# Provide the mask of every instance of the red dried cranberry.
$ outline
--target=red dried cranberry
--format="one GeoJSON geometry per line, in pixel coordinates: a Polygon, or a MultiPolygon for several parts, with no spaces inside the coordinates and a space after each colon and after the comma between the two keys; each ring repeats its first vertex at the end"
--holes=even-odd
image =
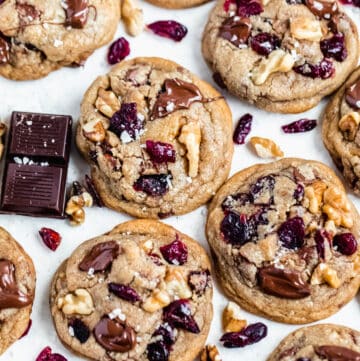
{"type": "Polygon", "coordinates": [[[32,326],[32,321],[30,318],[28,325],[26,329],[20,338],[20,339],[28,335],[29,332],[32,326]]]}
{"type": "Polygon", "coordinates": [[[219,72],[215,72],[214,74],[213,72],[213,79],[218,86],[222,89],[227,89],[227,87],[220,73],[219,72]]]}
{"type": "Polygon", "coordinates": [[[341,0],[342,3],[348,5],[352,5],[358,7],[360,7],[360,0],[341,0]]]}
{"type": "Polygon", "coordinates": [[[146,143],[146,150],[149,154],[151,160],[155,163],[165,163],[169,162],[174,163],[176,160],[176,154],[175,150],[171,144],[160,142],[156,142],[151,140],[147,140],[146,143]]]}
{"type": "Polygon", "coordinates": [[[73,328],[74,335],[79,341],[82,344],[86,343],[90,336],[90,331],[88,327],[82,320],[77,318],[74,318],[69,321],[69,327],[73,328]]]}
{"type": "Polygon", "coordinates": [[[121,284],[115,283],[109,283],[108,286],[108,290],[120,298],[130,302],[134,303],[141,300],[140,296],[138,294],[134,289],[129,286],[121,284]]]}
{"type": "Polygon", "coordinates": [[[207,271],[192,271],[189,276],[189,280],[188,282],[190,286],[190,287],[198,296],[202,296],[205,292],[208,287],[210,287],[211,282],[211,278],[209,270],[205,270],[207,271]]]}
{"type": "Polygon", "coordinates": [[[229,348],[244,347],[258,342],[267,336],[267,326],[262,323],[256,323],[248,326],[239,332],[234,332],[226,333],[222,336],[220,340],[223,344],[224,347],[229,348]]]}
{"type": "Polygon", "coordinates": [[[311,359],[306,357],[301,357],[297,359],[295,360],[297,361],[311,361],[311,359]]]}
{"type": "Polygon", "coordinates": [[[283,131],[286,133],[298,133],[311,131],[313,129],[317,126],[317,121],[314,119],[308,119],[304,118],[283,126],[282,127],[283,131]]]}
{"type": "Polygon", "coordinates": [[[297,187],[294,192],[294,197],[298,203],[299,202],[303,200],[302,199],[304,198],[304,189],[303,185],[299,184],[298,183],[297,187]]]}
{"type": "Polygon", "coordinates": [[[53,354],[51,348],[49,347],[45,347],[38,356],[37,355],[36,361],[67,361],[67,359],[61,355],[59,354],[53,354]]]}
{"type": "Polygon", "coordinates": [[[344,34],[340,33],[336,33],[333,37],[326,39],[325,39],[320,42],[320,46],[321,50],[325,57],[332,58],[333,58],[339,62],[340,62],[344,61],[347,57],[348,54],[345,45],[345,39],[344,34]]]}
{"type": "Polygon", "coordinates": [[[105,205],[104,204],[97,191],[94,184],[92,179],[87,175],[85,175],[85,179],[86,185],[87,190],[91,195],[95,204],[99,207],[101,208],[105,205]]]}
{"type": "Polygon", "coordinates": [[[119,111],[115,112],[110,120],[110,131],[114,132],[120,139],[124,131],[127,133],[127,138],[130,138],[130,140],[134,140],[138,138],[144,126],[144,121],[138,116],[136,103],[122,103],[121,107],[119,111]]]}
{"type": "Polygon", "coordinates": [[[318,230],[315,235],[315,239],[317,252],[319,257],[321,260],[325,260],[325,242],[328,242],[329,245],[331,241],[331,237],[330,235],[327,231],[323,230],[318,230]]]}
{"type": "Polygon", "coordinates": [[[148,25],[147,26],[151,31],[160,36],[171,39],[178,42],[182,40],[187,34],[188,31],[186,27],[180,23],[176,21],[172,20],[168,20],[166,21],[158,21],[148,25]]]}
{"type": "Polygon", "coordinates": [[[53,251],[55,251],[59,246],[61,242],[61,237],[59,233],[49,228],[42,227],[39,231],[39,233],[44,243],[47,247],[53,251]]]}
{"type": "Polygon", "coordinates": [[[250,114],[245,114],[240,118],[233,135],[233,139],[234,143],[239,144],[244,144],[247,136],[250,133],[253,119],[253,116],[250,114]]]}
{"type": "Polygon", "coordinates": [[[320,63],[314,65],[306,62],[302,65],[293,68],[295,72],[307,77],[314,78],[312,79],[318,78],[325,79],[329,78],[335,74],[335,68],[332,62],[328,59],[324,58],[320,63]]]}
{"type": "Polygon", "coordinates": [[[349,256],[354,254],[357,250],[357,241],[352,233],[343,233],[335,236],[333,240],[333,245],[336,250],[344,255],[349,256]]]}
{"type": "Polygon", "coordinates": [[[224,7],[224,11],[227,12],[228,12],[231,4],[236,2],[234,1],[236,0],[225,0],[223,7],[224,7]]]}
{"type": "Polygon", "coordinates": [[[260,33],[251,38],[250,44],[252,49],[253,50],[259,54],[265,56],[269,55],[270,53],[276,49],[280,48],[281,44],[281,41],[279,37],[274,34],[269,34],[271,33],[263,32],[265,33],[260,33]]]}
{"type": "Polygon", "coordinates": [[[144,175],[139,177],[133,186],[136,191],[142,191],[147,194],[151,196],[161,196],[167,193],[169,187],[169,183],[172,179],[171,175],[165,174],[156,174],[154,175],[144,175]]]}
{"type": "Polygon", "coordinates": [[[295,249],[300,248],[303,246],[305,234],[305,225],[303,219],[300,217],[296,217],[289,219],[283,223],[282,223],[277,232],[281,241],[283,246],[289,249],[295,249]]]}
{"type": "Polygon", "coordinates": [[[109,49],[108,55],[107,57],[109,64],[113,65],[118,63],[128,56],[130,53],[130,45],[128,41],[123,37],[122,37],[112,43],[109,49]]]}
{"type": "Polygon", "coordinates": [[[180,241],[180,240],[177,234],[176,236],[176,240],[171,243],[167,245],[160,247],[160,251],[166,261],[171,264],[176,265],[182,265],[186,263],[188,258],[188,251],[187,247],[184,243],[180,241]]]}
{"type": "Polygon", "coordinates": [[[237,6],[237,14],[242,17],[248,17],[261,14],[263,12],[263,8],[260,0],[236,0],[237,6]]]}
{"type": "Polygon", "coordinates": [[[196,322],[191,313],[190,305],[188,300],[184,299],[180,299],[173,302],[165,308],[163,310],[163,320],[173,327],[183,329],[189,332],[197,334],[201,332],[196,322]]]}
{"type": "Polygon", "coordinates": [[[239,216],[239,215],[231,211],[227,214],[226,214],[221,224],[220,228],[224,238],[227,241],[231,244],[240,246],[250,241],[254,236],[256,234],[253,223],[248,220],[247,216],[243,214],[239,216]]]}
{"type": "Polygon", "coordinates": [[[169,350],[165,343],[162,341],[158,341],[153,343],[148,344],[147,349],[147,356],[149,361],[168,361],[169,357],[169,350]]]}
{"type": "Polygon", "coordinates": [[[163,324],[154,332],[153,337],[159,336],[163,337],[161,341],[169,348],[175,343],[175,334],[173,329],[169,324],[165,323],[166,324],[163,324]]]}

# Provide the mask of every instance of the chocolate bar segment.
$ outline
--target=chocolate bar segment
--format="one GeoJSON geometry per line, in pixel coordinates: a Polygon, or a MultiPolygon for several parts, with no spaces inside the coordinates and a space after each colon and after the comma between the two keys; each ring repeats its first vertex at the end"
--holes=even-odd
{"type": "Polygon", "coordinates": [[[72,118],[68,116],[14,112],[11,121],[7,154],[2,188],[1,205],[1,212],[55,218],[65,218],[65,191],[71,139],[71,132],[72,118]]]}

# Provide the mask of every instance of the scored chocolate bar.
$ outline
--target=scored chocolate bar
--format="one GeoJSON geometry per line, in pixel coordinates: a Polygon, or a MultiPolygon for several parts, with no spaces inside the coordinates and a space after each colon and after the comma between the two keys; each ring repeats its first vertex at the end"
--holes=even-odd
{"type": "Polygon", "coordinates": [[[16,112],[12,112],[7,153],[3,179],[1,201],[1,212],[21,214],[31,216],[58,218],[65,218],[66,182],[71,140],[71,132],[72,120],[71,116],[16,112]]]}

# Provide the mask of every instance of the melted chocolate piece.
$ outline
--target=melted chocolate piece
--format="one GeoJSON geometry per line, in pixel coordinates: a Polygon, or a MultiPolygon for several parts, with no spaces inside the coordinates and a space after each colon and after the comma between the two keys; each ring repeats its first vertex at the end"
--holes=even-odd
{"type": "Polygon", "coordinates": [[[97,324],[94,329],[94,335],[98,343],[107,350],[114,352],[119,352],[123,353],[129,351],[135,347],[136,343],[136,335],[134,330],[124,322],[117,319],[112,320],[105,315],[97,324]]]}
{"type": "Polygon", "coordinates": [[[358,79],[357,82],[356,82],[346,89],[346,101],[349,105],[351,107],[357,110],[359,110],[360,108],[360,79],[358,79]]]}
{"type": "Polygon", "coordinates": [[[114,241],[109,242],[105,242],[97,245],[92,248],[90,252],[86,255],[79,265],[79,270],[87,272],[92,269],[96,272],[100,272],[104,271],[109,267],[119,254],[119,245],[114,241]]]}
{"type": "Polygon", "coordinates": [[[319,346],[315,347],[315,353],[322,358],[324,358],[330,361],[360,361],[360,353],[354,351],[350,349],[344,347],[328,345],[324,345],[326,346],[319,346]]]}
{"type": "Polygon", "coordinates": [[[39,18],[41,12],[32,5],[26,3],[22,4],[17,3],[16,5],[16,9],[18,12],[20,20],[20,25],[23,26],[39,18]]]}
{"type": "Polygon", "coordinates": [[[13,263],[7,260],[0,260],[0,309],[15,308],[22,308],[32,303],[32,297],[21,292],[18,287],[16,283],[15,274],[15,267],[13,263]]]}
{"type": "Polygon", "coordinates": [[[310,295],[310,288],[308,284],[304,282],[299,272],[294,270],[284,269],[280,269],[273,266],[265,267],[260,269],[258,275],[260,288],[266,293],[279,297],[291,299],[299,299],[304,298],[310,295]]]}
{"type": "Polygon", "coordinates": [[[333,15],[337,14],[339,11],[339,6],[336,0],[305,0],[306,5],[312,13],[320,17],[320,18],[331,19],[333,15]]]}
{"type": "Polygon", "coordinates": [[[246,44],[249,37],[251,33],[251,23],[249,18],[242,18],[236,16],[225,19],[220,28],[219,32],[219,36],[231,42],[234,46],[238,47],[243,44],[246,44]]]}
{"type": "Polygon", "coordinates": [[[89,8],[88,4],[88,0],[64,0],[64,6],[66,13],[66,25],[75,28],[79,29],[84,27],[88,19],[89,8]]]}
{"type": "Polygon", "coordinates": [[[0,64],[5,64],[9,62],[10,58],[10,46],[9,44],[4,37],[3,38],[0,32],[0,64]]]}
{"type": "Polygon", "coordinates": [[[166,79],[164,85],[165,91],[160,93],[155,103],[153,108],[151,117],[152,119],[164,117],[180,109],[188,109],[192,103],[197,102],[203,102],[203,97],[198,87],[191,83],[176,78],[174,79],[166,79]]]}

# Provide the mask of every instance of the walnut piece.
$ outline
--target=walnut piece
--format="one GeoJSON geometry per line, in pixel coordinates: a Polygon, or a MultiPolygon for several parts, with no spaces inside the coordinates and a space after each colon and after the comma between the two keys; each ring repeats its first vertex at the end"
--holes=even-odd
{"type": "Polygon", "coordinates": [[[356,112],[350,112],[342,117],[340,120],[338,125],[340,130],[344,133],[345,133],[345,138],[351,141],[355,139],[356,135],[360,122],[360,113],[356,112]]]}
{"type": "Polygon", "coordinates": [[[105,129],[102,122],[99,120],[95,119],[83,125],[83,132],[85,137],[91,141],[97,143],[97,142],[101,142],[105,139],[106,133],[105,129]]]}
{"type": "Polygon", "coordinates": [[[95,310],[92,298],[90,294],[87,290],[83,289],[78,289],[73,292],[68,294],[64,297],[60,297],[57,302],[57,307],[62,310],[63,313],[67,315],[74,314],[89,315],[95,310]]]}
{"type": "Polygon", "coordinates": [[[221,361],[220,355],[218,350],[216,346],[214,345],[206,345],[202,352],[200,357],[200,361],[221,361]]]}
{"type": "Polygon", "coordinates": [[[65,212],[70,218],[70,223],[73,225],[79,225],[85,222],[85,212],[83,208],[86,207],[92,207],[93,204],[93,200],[91,195],[87,192],[83,192],[82,194],[78,195],[73,195],[68,201],[66,207],[65,212]]]}
{"type": "Polygon", "coordinates": [[[173,268],[168,270],[165,278],[166,288],[167,291],[169,295],[175,298],[186,299],[188,299],[192,297],[192,292],[189,286],[186,278],[185,278],[180,270],[174,269],[173,268]]]}
{"type": "Polygon", "coordinates": [[[253,147],[257,155],[262,158],[275,158],[284,156],[284,152],[280,149],[278,145],[271,140],[266,138],[257,137],[253,137],[250,139],[250,143],[253,147]]]}
{"type": "Polygon", "coordinates": [[[115,112],[119,110],[120,108],[120,102],[118,98],[115,94],[114,92],[105,90],[104,88],[100,88],[98,92],[98,96],[95,103],[95,107],[103,114],[109,118],[111,118],[115,112]]]}
{"type": "Polygon", "coordinates": [[[306,187],[305,186],[304,195],[305,193],[304,203],[305,207],[307,207],[312,214],[316,214],[320,213],[322,203],[323,199],[323,195],[327,187],[327,185],[323,182],[319,180],[317,180],[310,185],[306,187]]]}
{"type": "Polygon", "coordinates": [[[144,28],[144,24],[143,11],[137,7],[134,0],[122,0],[121,13],[122,18],[125,24],[127,32],[132,36],[138,36],[142,32],[144,28]]]}
{"type": "Polygon", "coordinates": [[[247,321],[242,317],[241,310],[239,306],[233,302],[229,302],[225,309],[224,308],[222,320],[223,320],[223,327],[225,332],[239,332],[247,326],[247,321]]]}
{"type": "Polygon", "coordinates": [[[290,21],[290,31],[293,37],[300,40],[307,40],[317,42],[321,40],[323,36],[321,25],[320,21],[316,20],[312,20],[307,17],[299,17],[290,21]]]}
{"type": "Polygon", "coordinates": [[[311,280],[311,284],[313,285],[317,285],[325,283],[329,284],[330,287],[334,288],[338,288],[341,286],[341,282],[337,274],[336,270],[335,270],[330,267],[325,263],[320,263],[315,269],[312,275],[311,280]]]}
{"type": "Polygon", "coordinates": [[[153,313],[167,306],[171,303],[171,299],[169,294],[165,291],[163,290],[158,289],[154,290],[151,296],[145,300],[146,301],[142,304],[142,308],[146,311],[150,313],[153,313]]]}

